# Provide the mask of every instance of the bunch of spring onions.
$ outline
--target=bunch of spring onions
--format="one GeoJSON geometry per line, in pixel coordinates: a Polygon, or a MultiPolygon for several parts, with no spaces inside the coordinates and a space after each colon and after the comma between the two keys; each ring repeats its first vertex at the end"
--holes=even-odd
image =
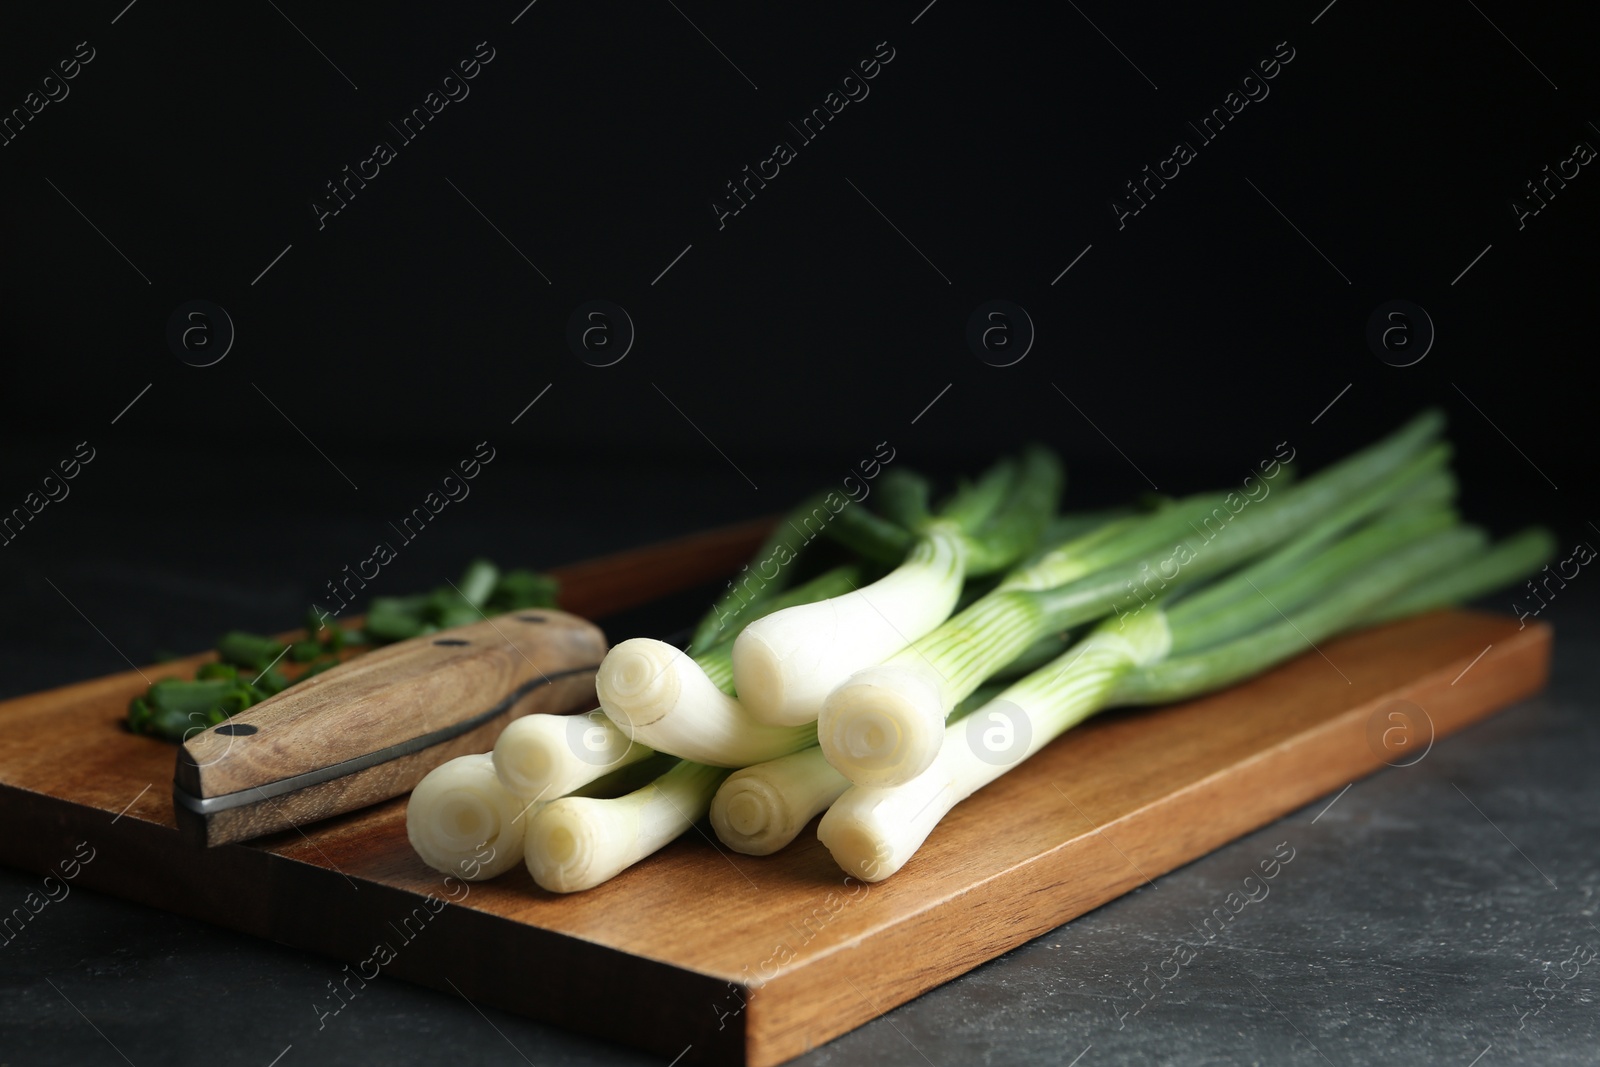
{"type": "Polygon", "coordinates": [[[529,716],[508,726],[492,755],[465,757],[435,771],[414,794],[407,821],[420,854],[441,871],[492,844],[496,862],[475,861],[483,872],[500,872],[522,858],[539,886],[562,893],[598,885],[663,846],[706,815],[721,842],[740,853],[764,856],[788,845],[820,814],[817,835],[845,872],[875,882],[901,869],[951,808],[1083,720],[1110,706],[1164,703],[1220,688],[1275,666],[1328,636],[1471,599],[1537,569],[1553,551],[1549,533],[1534,528],[1492,546],[1482,531],[1459,521],[1441,416],[1427,411],[1384,439],[1299,481],[1291,468],[1272,462],[1238,491],[1207,493],[1109,513],[1056,515],[1064,477],[1053,454],[1036,448],[1000,463],[935,506],[929,481],[901,469],[885,474],[873,509],[852,503],[826,523],[829,545],[795,553],[791,544],[818,508],[812,500],[781,524],[747,571],[792,550],[773,579],[731,588],[701,623],[687,649],[637,638],[615,646],[598,673],[599,709],[584,716],[529,716]]]}
{"type": "MultiPolygon", "coordinates": [[[[816,716],[831,686],[941,624],[956,606],[967,579],[997,574],[1032,553],[1047,528],[1063,529],[1056,516],[1065,475],[1053,452],[1033,447],[1014,459],[1006,458],[935,506],[927,479],[902,471],[888,471],[877,487],[886,515],[876,515],[853,503],[837,509],[814,497],[781,522],[751,564],[760,577],[731,585],[703,620],[686,650],[652,639],[625,640],[609,652],[596,679],[601,708],[582,716],[529,715],[510,723],[487,758],[495,773],[492,783],[483,773],[484,757],[462,757],[436,769],[418,787],[408,808],[408,827],[419,853],[431,866],[463,876],[465,838],[495,828],[472,846],[487,846],[502,858],[515,849],[541,886],[560,893],[597,885],[661,847],[706,815],[717,788],[731,771],[816,748],[816,716]],[[645,787],[614,796],[619,773],[660,753],[671,757],[670,767],[645,787]],[[848,556],[794,584],[812,558],[843,544],[848,556]],[[742,660],[767,678],[735,687],[742,660]],[[768,698],[752,706],[734,695],[754,689],[768,698]],[[463,823],[459,807],[470,794],[475,815],[463,823]],[[833,544],[810,547],[817,529],[833,544]],[[758,626],[754,645],[738,644],[758,626]]],[[[471,868],[486,878],[505,869],[479,860],[471,868]]]]}

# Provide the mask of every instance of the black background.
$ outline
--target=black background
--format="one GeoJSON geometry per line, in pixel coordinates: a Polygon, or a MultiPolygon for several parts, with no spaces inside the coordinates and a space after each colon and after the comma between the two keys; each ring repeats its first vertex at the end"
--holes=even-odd
{"type": "MultiPolygon", "coordinates": [[[[0,518],[87,440],[96,458],[0,550],[0,696],[12,696],[207,647],[225,629],[283,630],[485,440],[496,458],[372,584],[373,594],[411,593],[455,576],[473,555],[541,567],[778,510],[889,444],[899,462],[952,475],[1032,438],[1064,452],[1072,506],[1234,483],[1287,440],[1309,469],[1360,445],[1430,403],[1449,412],[1468,514],[1498,532],[1545,520],[1568,546],[1596,529],[1592,306],[1600,178],[1589,165],[1520,231],[1511,202],[1580,141],[1599,146],[1592,7],[1485,0],[1393,5],[1364,0],[1185,5],[902,3],[525,2],[421,6],[101,0],[11,7],[0,15],[0,117],[85,40],[96,56],[0,155],[5,350],[0,358],[0,518]],[[711,202],[884,41],[896,57],[746,209],[719,230],[711,202]],[[322,231],[310,205],[482,41],[495,60],[322,231]],[[1284,41],[1295,59],[1122,230],[1110,202],[1284,41]],[[165,340],[173,309],[198,298],[225,307],[238,329],[233,349],[214,367],[186,366],[165,340]],[[620,364],[590,367],[565,341],[572,310],[600,298],[627,308],[639,337],[620,364]],[[1021,363],[995,368],[967,348],[967,317],[995,298],[1027,308],[1038,338],[1021,363]],[[1373,309],[1400,298],[1427,309],[1438,340],[1415,366],[1388,366],[1364,339],[1373,309]]],[[[1580,581],[1545,612],[1562,633],[1552,694],[1446,743],[1423,769],[1392,772],[1233,845],[941,989],[813,1054],[808,1063],[1067,1062],[1092,1038],[1096,1057],[1309,1060],[1303,1029],[1335,1058],[1494,1062],[1523,1047],[1539,1062],[1584,1062],[1595,1042],[1580,993],[1522,1034],[1506,1009],[1579,936],[1593,869],[1593,593],[1580,581]],[[1281,831],[1306,847],[1308,865],[1235,959],[1208,961],[1193,993],[1116,1038],[1102,1008],[1163,932],[1204,911],[1281,831]],[[1246,963],[1273,999],[1251,1000],[1246,963]]],[[[511,1017],[400,983],[376,983],[360,1009],[318,1034],[305,1007],[335,963],[87,892],[31,928],[1,976],[0,1061],[60,1063],[110,1059],[260,1063],[365,1058],[483,1062],[613,1063],[627,1052],[511,1017]]],[[[680,627],[705,605],[704,588],[606,627],[614,637],[680,627]]],[[[36,876],[0,871],[7,900],[18,902],[36,876]]]]}
{"type": "Polygon", "coordinates": [[[900,461],[949,474],[1032,438],[1055,443],[1070,461],[1070,499],[1082,504],[1233,482],[1287,439],[1311,467],[1369,439],[1427,403],[1450,412],[1470,514],[1498,530],[1542,518],[1570,541],[1593,532],[1589,309],[1600,179],[1587,167],[1520,230],[1511,201],[1581,140],[1596,144],[1591,20],[1573,8],[1363,2],[1146,7],[936,4],[503,4],[332,9],[143,1],[10,11],[0,47],[0,106],[13,107],[84,40],[95,59],[0,154],[9,260],[0,509],[11,510],[83,439],[97,459],[0,553],[13,596],[40,620],[83,626],[45,577],[92,619],[129,601],[194,597],[175,634],[137,627],[118,642],[132,659],[201,643],[229,624],[282,625],[486,439],[497,459],[373,592],[429,586],[481,551],[507,563],[542,565],[783,507],[802,489],[839,479],[886,440],[900,461]],[[346,164],[353,167],[481,41],[495,53],[470,86],[320,231],[312,204],[346,164]],[[1156,163],[1260,61],[1293,49],[1293,62],[1121,230],[1110,201],[1156,163]],[[565,341],[569,315],[593,298],[622,304],[638,330],[628,358],[603,369],[581,362],[565,341]],[[1393,298],[1421,304],[1438,330],[1427,358],[1403,369],[1378,360],[1364,339],[1370,313],[1393,298]],[[1017,365],[988,366],[966,346],[967,316],[996,297],[1028,309],[1038,340],[1017,365]],[[192,298],[226,307],[238,337],[220,364],[188,367],[167,347],[167,317],[192,298]],[[895,56],[812,144],[789,130],[883,41],[895,56]],[[799,156],[720,230],[712,198],[783,138],[799,156]]]}

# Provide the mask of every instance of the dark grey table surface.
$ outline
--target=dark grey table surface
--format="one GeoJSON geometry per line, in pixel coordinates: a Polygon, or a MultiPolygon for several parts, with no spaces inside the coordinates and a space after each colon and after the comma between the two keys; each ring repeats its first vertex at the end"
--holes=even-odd
{"type": "MultiPolygon", "coordinates": [[[[1548,691],[1436,745],[1418,764],[1373,775],[965,975],[795,1061],[799,1065],[1130,1064],[1591,1064],[1599,1061],[1600,907],[1600,723],[1595,707],[1600,588],[1581,576],[1544,613],[1558,630],[1554,679],[1548,691]],[[1294,854],[1269,892],[1209,940],[1200,925],[1259,860],[1284,843],[1294,854]],[[1166,960],[1181,940],[1195,953],[1176,978],[1166,960]]],[[[85,890],[72,890],[0,947],[0,1067],[40,1064],[309,1064],[358,1062],[576,1065],[666,1062],[398,981],[379,979],[322,1025],[317,1011],[338,963],[85,890]]],[[[269,629],[290,626],[338,552],[365,539],[377,519],[291,508],[213,538],[92,513],[85,509],[0,557],[0,672],[6,696],[116,670],[161,648],[196,649],[229,625],[269,629]]],[[[682,484],[655,474],[639,483],[640,517],[625,526],[549,515],[530,536],[515,493],[492,497],[412,553],[394,589],[432,585],[484,547],[506,562],[576,558],[739,514],[685,514],[682,484]]],[[[0,913],[42,885],[39,875],[0,868],[0,913]]],[[[543,492],[577,491],[546,481],[543,492]]]]}

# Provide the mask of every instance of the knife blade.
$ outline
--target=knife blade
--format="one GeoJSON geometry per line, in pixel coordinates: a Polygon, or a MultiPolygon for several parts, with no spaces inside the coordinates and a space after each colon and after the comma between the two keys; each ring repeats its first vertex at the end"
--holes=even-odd
{"type": "Polygon", "coordinates": [[[305,680],[186,740],[178,753],[174,779],[174,812],[180,829],[194,842],[209,847],[253,838],[361,808],[410,791],[429,770],[458,755],[488,751],[507,722],[531,712],[565,712],[592,705],[594,675],[607,648],[603,632],[591,622],[562,611],[539,609],[520,611],[382,647],[305,680]]]}

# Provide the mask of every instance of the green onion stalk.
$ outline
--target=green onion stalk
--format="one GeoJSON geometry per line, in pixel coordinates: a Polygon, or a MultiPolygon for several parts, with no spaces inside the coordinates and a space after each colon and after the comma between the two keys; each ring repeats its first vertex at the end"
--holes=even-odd
{"type": "MultiPolygon", "coordinates": [[[[818,721],[819,741],[831,764],[859,785],[890,786],[911,780],[931,766],[944,739],[947,713],[985,681],[1044,638],[1112,614],[1125,623],[1180,587],[1220,574],[1311,531],[1312,536],[1298,551],[1306,555],[1368,516],[1414,494],[1431,500],[1454,489],[1445,470],[1449,450],[1435,442],[1443,424],[1440,415],[1428,411],[1388,437],[1300,482],[1275,489],[1262,482],[1263,492],[1249,501],[1237,494],[1204,494],[1165,504],[1151,513],[1121,518],[1064,544],[1008,575],[994,590],[901,651],[861,670],[827,695],[818,721]]],[[[1222,607],[1238,590],[1226,589],[1202,602],[1209,608],[1222,607]]],[[[1294,570],[1292,558],[1279,557],[1267,575],[1294,570]]]]}
{"type": "Polygon", "coordinates": [[[821,510],[825,516],[824,501],[826,494],[818,493],[804,501],[778,523],[751,559],[728,584],[728,589],[720,595],[695,629],[686,650],[691,654],[697,654],[730,640],[755,617],[754,610],[788,589],[795,575],[795,565],[810,539],[803,540],[799,549],[792,547],[792,532],[797,532],[821,510]],[[762,571],[768,562],[777,565],[770,579],[762,571]],[[754,567],[756,575],[744,577],[754,567]]]}
{"type": "MultiPolygon", "coordinates": [[[[406,807],[407,838],[421,859],[433,869],[471,881],[496,877],[522,862],[528,819],[543,803],[518,796],[500,782],[490,753],[457,756],[430,771],[412,791],[406,807]]],[[[635,789],[666,771],[676,762],[664,756],[616,770],[585,784],[578,792],[591,796],[609,796],[635,789]]]]}
{"type": "MultiPolygon", "coordinates": [[[[556,892],[572,892],[601,884],[671,841],[704,815],[732,767],[769,761],[815,743],[815,723],[753,723],[732,695],[733,659],[725,643],[692,657],[657,642],[624,642],[609,654],[596,681],[604,712],[621,734],[687,756],[650,785],[614,799],[566,797],[542,806],[527,824],[524,862],[540,887],[556,892]],[[763,742],[774,751],[758,756],[752,749],[763,742]],[[714,759],[705,759],[708,738],[714,759]]],[[[962,486],[934,517],[927,503],[927,482],[913,476],[890,479],[882,491],[890,513],[927,534],[911,553],[914,560],[922,544],[952,542],[964,565],[969,557],[979,571],[1002,569],[1031,549],[1056,507],[1061,485],[1059,462],[1044,450],[1032,450],[1018,463],[1003,462],[975,483],[962,486]]],[[[758,607],[740,622],[750,625],[800,607],[822,591],[816,581],[758,607]]],[[[947,615],[962,584],[957,573],[950,602],[941,609],[947,615]]]]}
{"type": "MultiPolygon", "coordinates": [[[[830,807],[852,783],[830,765],[819,747],[814,745],[790,755],[737,770],[723,782],[713,798],[709,811],[710,821],[720,841],[734,851],[749,855],[768,855],[788,845],[812,819],[830,807]]],[[[966,700],[952,713],[952,722],[991,700],[1004,686],[989,683],[966,700]]],[[[1060,641],[1056,641],[1055,652],[1060,653],[1060,641]]]]}
{"type": "MultiPolygon", "coordinates": [[[[1267,626],[1133,672],[1122,680],[1114,697],[1119,704],[1148,704],[1172,702],[1223,688],[1300,653],[1313,643],[1353,628],[1375,625],[1466,602],[1535,572],[1553,556],[1556,542],[1548,530],[1536,526],[1491,546],[1475,527],[1462,527],[1449,532],[1434,558],[1413,562],[1400,552],[1331,587],[1327,596],[1267,626]]],[[[1433,550],[1424,542],[1421,554],[1433,550]]]]}
{"type": "Polygon", "coordinates": [[[730,771],[683,760],[648,785],[620,797],[609,799],[565,797],[542,806],[527,822],[522,856],[537,885],[552,892],[567,893],[592,888],[610,879],[674,840],[704,815],[716,790],[730,771]]]}
{"type": "MultiPolygon", "coordinates": [[[[734,851],[751,855],[768,855],[788,845],[812,819],[826,810],[852,783],[829,763],[821,748],[814,745],[784,757],[740,769],[726,779],[716,793],[710,809],[710,819],[720,841],[734,851]]],[[[1071,643],[1066,632],[1045,635],[995,676],[1011,680],[1027,675],[1059,656],[1071,643]]],[[[1052,545],[1081,536],[1125,515],[1122,511],[1060,516],[1050,524],[1042,541],[1052,545]]],[[[993,679],[960,702],[949,717],[953,722],[993,699],[1005,686],[993,679]]]]}
{"type": "MultiPolygon", "coordinates": [[[[608,655],[597,680],[603,706],[581,716],[534,714],[512,721],[498,739],[493,756],[502,784],[524,799],[560,797],[608,772],[662,752],[707,765],[738,767],[769,760],[816,742],[814,727],[773,725],[754,720],[734,697],[730,641],[753,621],[793,606],[840,596],[861,587],[861,566],[846,563],[789,590],[783,587],[794,573],[792,553],[774,578],[754,589],[733,589],[719,598],[698,626],[685,654],[662,642],[642,639],[623,642],[608,655]]],[[[967,523],[982,523],[1004,502],[1014,480],[1014,465],[1006,461],[977,482],[958,491],[947,507],[967,523]]],[[[855,533],[840,540],[868,548],[866,554],[875,558],[904,551],[912,537],[904,528],[856,507],[841,512],[855,533]]],[[[785,546],[784,527],[811,517],[814,501],[807,500],[759,548],[751,562],[758,566],[785,546]]],[[[902,485],[886,494],[903,510],[928,491],[926,480],[901,476],[902,485]]]]}
{"type": "Polygon", "coordinates": [[[996,722],[1005,729],[980,731],[949,723],[932,764],[911,780],[891,786],[853,785],[841,794],[819,824],[818,835],[844,871],[873,882],[902,868],[952,806],[1009,770],[1062,733],[1110,705],[1164,703],[1221,688],[1265,670],[1342,631],[1397,614],[1422,610],[1480,594],[1537,567],[1550,554],[1549,534],[1533,530],[1490,550],[1481,531],[1469,526],[1430,526],[1402,508],[1302,559],[1302,567],[1254,585],[1253,598],[1268,602],[1269,616],[1243,597],[1229,613],[1184,613],[1179,600],[1101,622],[1088,637],[1051,664],[1003,691],[996,700],[971,714],[978,722],[996,722]],[[1012,749],[990,747],[990,737],[1016,739],[1012,749]]]}
{"type": "MultiPolygon", "coordinates": [[[[733,670],[738,696],[756,719],[783,726],[815,722],[827,693],[858,670],[880,662],[942,624],[957,604],[965,579],[1006,570],[1032,550],[1058,506],[1064,478],[1059,460],[1048,449],[1028,449],[1017,462],[1002,462],[972,485],[964,486],[936,513],[926,504],[927,483],[913,477],[886,478],[878,492],[891,518],[880,521],[859,515],[841,525],[840,536],[859,545],[866,541],[850,531],[873,529],[886,543],[894,537],[882,530],[909,529],[915,534],[910,551],[896,568],[876,582],[837,597],[776,612],[749,625],[733,643],[733,670]]],[[[858,509],[846,507],[840,517],[858,509]]]]}
{"type": "Polygon", "coordinates": [[[1414,584],[1381,603],[1362,619],[1361,625],[1377,625],[1413,615],[1466,603],[1492,590],[1510,585],[1541,569],[1557,553],[1554,535],[1544,527],[1530,527],[1490,547],[1461,566],[1432,576],[1414,584]]]}
{"type": "Polygon", "coordinates": [[[972,713],[981,723],[999,715],[1012,738],[1028,738],[1021,751],[1000,756],[974,744],[966,723],[949,723],[932,765],[906,783],[885,787],[852,785],[826,810],[817,834],[844,872],[867,881],[879,881],[903,867],[951,807],[1102,706],[1122,673],[1165,654],[1171,640],[1161,612],[1150,612],[1121,629],[1103,624],[1061,658],[1003,691],[996,700],[972,713]]]}
{"type": "Polygon", "coordinates": [[[501,784],[488,753],[459,756],[431,770],[413,790],[406,806],[408,840],[421,859],[433,869],[473,880],[495,877],[514,867],[522,858],[525,829],[522,813],[528,804],[501,784]]]}
{"type": "MultiPolygon", "coordinates": [[[[732,697],[731,643],[725,642],[692,657],[664,642],[636,639],[621,643],[605,658],[597,685],[603,706],[583,715],[530,714],[514,720],[501,732],[492,754],[502,784],[526,800],[560,797],[605,774],[644,759],[658,751],[712,765],[736,767],[773,758],[815,743],[814,727],[776,727],[753,720],[732,697]]],[[[836,595],[857,586],[861,574],[857,565],[844,564],[750,607],[733,623],[734,631],[762,615],[796,604],[836,595]]]]}

